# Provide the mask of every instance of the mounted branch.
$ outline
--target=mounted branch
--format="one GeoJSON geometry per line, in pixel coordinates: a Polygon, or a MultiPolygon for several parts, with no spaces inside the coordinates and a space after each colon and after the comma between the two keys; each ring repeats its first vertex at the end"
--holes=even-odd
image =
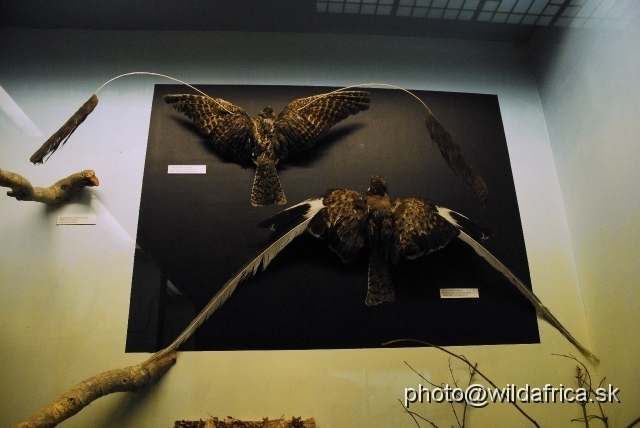
{"type": "Polygon", "coordinates": [[[57,399],[35,413],[27,420],[14,426],[13,428],[44,428],[54,427],[77,413],[96,399],[115,392],[137,392],[148,384],[157,380],[176,362],[176,352],[171,352],[158,359],[151,358],[138,365],[108,371],[90,378],[78,384],[57,399]]]}
{"type": "Polygon", "coordinates": [[[85,187],[93,187],[99,185],[99,181],[93,170],[85,170],[71,175],[46,188],[38,187],[33,187],[31,183],[21,175],[0,169],[0,186],[12,188],[6,195],[22,201],[31,201],[40,202],[48,204],[55,204],[67,199],[74,193],[85,187]]]}

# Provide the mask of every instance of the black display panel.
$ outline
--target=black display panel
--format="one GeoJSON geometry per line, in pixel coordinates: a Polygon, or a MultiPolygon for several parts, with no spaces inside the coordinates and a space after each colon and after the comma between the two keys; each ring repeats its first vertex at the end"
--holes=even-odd
{"type": "MultiPolygon", "coordinates": [[[[448,167],[430,138],[425,125],[426,110],[416,99],[399,90],[371,89],[371,108],[339,123],[301,158],[277,166],[288,204],[254,208],[249,201],[255,169],[230,162],[214,151],[208,140],[187,117],[162,101],[163,93],[195,93],[184,85],[155,85],[141,199],[126,351],[155,351],[171,342],[215,293],[239,269],[268,243],[269,231],[256,228],[256,224],[283,209],[305,199],[322,195],[327,188],[348,188],[365,193],[372,173],[385,177],[391,197],[423,197],[464,214],[496,232],[484,245],[528,285],[530,281],[523,235],[498,100],[496,95],[415,91],[465,151],[489,187],[489,197],[486,206],[448,167]],[[168,165],[206,165],[206,174],[167,174],[168,165]],[[167,292],[167,280],[182,294],[167,292]]],[[[392,339],[413,338],[440,345],[477,345],[539,343],[536,312],[520,292],[465,244],[456,240],[438,252],[391,267],[397,301],[372,307],[364,305],[367,287],[367,255],[346,266],[319,240],[305,234],[292,242],[265,271],[243,282],[231,297],[180,350],[270,350],[376,348],[392,339]],[[440,299],[440,288],[478,288],[479,299],[440,299]]],[[[277,113],[291,100],[334,90],[326,87],[197,85],[204,92],[244,108],[252,118],[267,105],[277,113]]]]}

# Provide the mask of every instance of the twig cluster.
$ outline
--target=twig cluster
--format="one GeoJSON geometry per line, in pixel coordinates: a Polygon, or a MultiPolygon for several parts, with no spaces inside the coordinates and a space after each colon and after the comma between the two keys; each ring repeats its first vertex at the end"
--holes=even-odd
{"type": "MultiPolygon", "coordinates": [[[[450,355],[451,356],[465,363],[470,369],[470,373],[479,375],[493,387],[497,389],[497,385],[481,372],[477,368],[477,363],[475,364],[471,363],[465,356],[456,354],[440,346],[419,340],[413,339],[400,339],[384,343],[382,344],[387,345],[402,342],[412,342],[419,343],[423,345],[435,348],[450,355]]],[[[514,401],[509,402],[525,417],[532,422],[538,428],[541,426],[530,416],[514,401]]],[[[465,407],[462,420],[463,424],[465,419],[467,402],[465,402],[465,407]]],[[[416,414],[410,411],[406,408],[405,409],[412,417],[416,414]]],[[[436,425],[425,419],[428,422],[434,427],[436,427],[436,425]]],[[[460,428],[464,428],[464,426],[460,424],[460,428]]],[[[401,403],[404,408],[404,404],[401,401],[401,403]]],[[[430,381],[429,383],[433,385],[430,381]]]]}

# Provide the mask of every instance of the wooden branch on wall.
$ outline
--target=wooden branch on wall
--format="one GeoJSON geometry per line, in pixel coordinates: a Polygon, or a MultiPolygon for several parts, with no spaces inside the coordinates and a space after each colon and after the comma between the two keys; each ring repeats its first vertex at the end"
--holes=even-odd
{"type": "Polygon", "coordinates": [[[67,199],[73,194],[85,187],[93,187],[99,185],[99,180],[93,170],[85,170],[71,175],[46,188],[32,186],[29,180],[18,174],[0,169],[0,186],[10,188],[6,195],[22,201],[31,201],[40,202],[48,204],[55,204],[67,199]]]}
{"type": "Polygon", "coordinates": [[[76,385],[57,399],[38,411],[25,421],[14,426],[13,428],[45,428],[54,427],[65,420],[71,417],[95,400],[103,396],[117,392],[137,392],[147,385],[159,379],[176,361],[177,355],[175,351],[169,353],[158,359],[151,358],[140,364],[123,368],[107,371],[85,380],[76,385]]]}

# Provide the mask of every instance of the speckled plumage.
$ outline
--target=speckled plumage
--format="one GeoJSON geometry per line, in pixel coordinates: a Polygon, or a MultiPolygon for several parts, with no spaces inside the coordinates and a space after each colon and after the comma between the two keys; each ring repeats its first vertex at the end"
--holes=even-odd
{"type": "Polygon", "coordinates": [[[393,240],[394,244],[390,255],[392,263],[397,264],[401,258],[414,259],[442,248],[460,233],[457,229],[438,214],[437,208],[429,199],[407,198],[395,200],[393,208],[394,236],[393,240]]]}
{"type": "Polygon", "coordinates": [[[271,107],[265,107],[253,121],[243,109],[219,98],[184,94],[164,96],[164,100],[178,111],[186,114],[199,128],[201,132],[208,136],[216,151],[232,161],[242,164],[253,162],[256,166],[256,173],[252,190],[251,203],[255,206],[286,203],[286,198],[279,181],[275,167],[279,162],[300,154],[314,145],[325,132],[342,120],[361,111],[369,109],[370,95],[366,91],[339,91],[294,100],[276,118],[271,107]]]}
{"type": "MultiPolygon", "coordinates": [[[[339,255],[343,262],[353,261],[360,250],[365,249],[369,252],[368,289],[365,303],[370,306],[395,299],[388,262],[398,263],[401,258],[412,259],[441,249],[455,238],[467,244],[494,269],[499,272],[524,295],[541,315],[583,353],[597,362],[598,358],[576,340],[521,279],[479,243],[490,236],[493,232],[476,224],[462,214],[420,198],[390,199],[384,179],[374,175],[365,197],[355,191],[346,189],[329,189],[322,198],[311,199],[291,207],[258,224],[258,227],[270,227],[278,238],[273,245],[280,243],[285,238],[287,243],[300,234],[300,228],[305,227],[314,236],[327,240],[330,248],[339,255]]],[[[260,263],[262,259],[257,257],[252,263],[260,263]]],[[[269,260],[275,257],[276,252],[271,252],[269,260]]],[[[278,245],[279,252],[285,245],[278,245]]]]}
{"type": "MultiPolygon", "coordinates": [[[[376,305],[386,301],[394,301],[395,297],[389,270],[389,262],[396,264],[403,258],[412,259],[442,248],[460,233],[463,229],[479,239],[487,238],[489,232],[477,226],[460,214],[447,210],[447,214],[466,219],[465,226],[472,231],[453,224],[442,216],[438,207],[427,199],[411,198],[392,200],[387,192],[386,182],[381,177],[374,175],[365,196],[355,191],[347,189],[330,189],[321,198],[307,202],[321,202],[322,207],[310,221],[307,229],[312,235],[327,241],[329,247],[346,263],[353,261],[359,252],[366,248],[369,255],[367,305],[376,305]]],[[[261,223],[260,226],[268,226],[277,231],[285,226],[284,219],[291,225],[290,209],[282,212],[261,223]]]]}

